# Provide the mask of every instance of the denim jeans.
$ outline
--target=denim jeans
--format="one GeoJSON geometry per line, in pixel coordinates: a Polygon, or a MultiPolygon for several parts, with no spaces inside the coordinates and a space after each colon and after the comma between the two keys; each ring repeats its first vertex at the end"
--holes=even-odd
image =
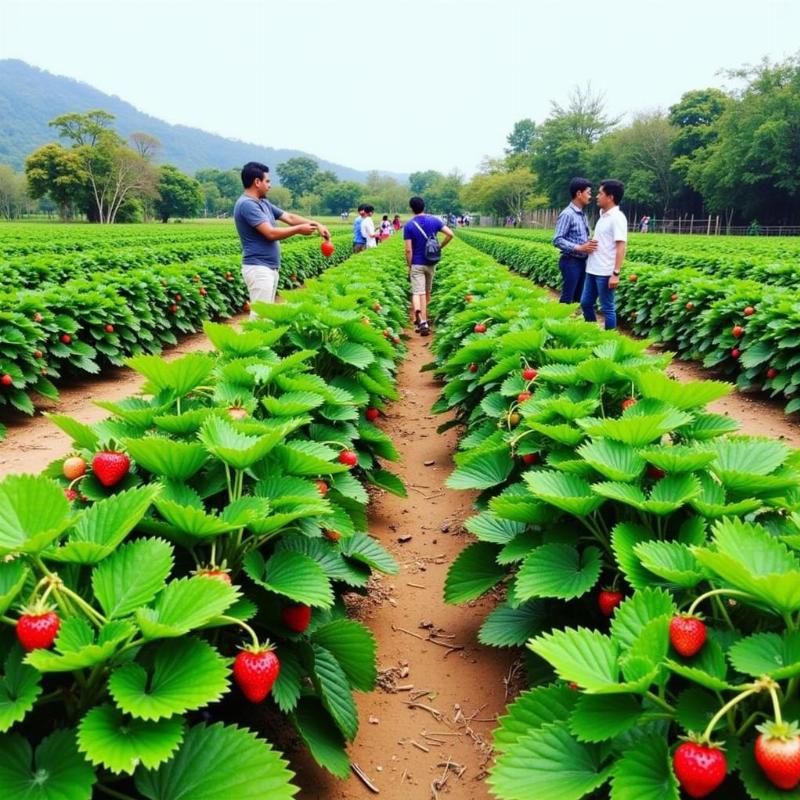
{"type": "Polygon", "coordinates": [[[583,289],[586,264],[586,259],[581,259],[567,255],[562,255],[559,260],[559,267],[562,277],[562,290],[559,302],[568,304],[578,302],[581,298],[583,289]]]}
{"type": "Polygon", "coordinates": [[[599,296],[601,310],[604,316],[606,330],[616,328],[615,290],[608,287],[610,276],[602,276],[587,274],[585,280],[580,302],[585,321],[596,322],[595,304],[599,296]]]}

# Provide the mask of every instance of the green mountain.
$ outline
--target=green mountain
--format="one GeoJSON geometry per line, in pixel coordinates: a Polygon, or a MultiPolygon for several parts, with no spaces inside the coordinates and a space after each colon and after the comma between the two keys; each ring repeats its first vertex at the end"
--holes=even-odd
{"type": "MultiPolygon", "coordinates": [[[[230,169],[251,160],[261,161],[273,167],[290,158],[303,155],[315,158],[322,170],[331,170],[342,180],[364,181],[368,173],[320,159],[316,156],[297,150],[272,148],[215,135],[193,127],[170,124],[142,112],[116,96],[105,94],[87,84],[66,77],[54,75],[16,59],[0,60],[0,162],[21,170],[28,155],[37,148],[56,139],[55,131],[48,125],[49,121],[60,114],[102,109],[116,115],[115,128],[124,138],[137,130],[158,137],[162,145],[157,161],[173,164],[190,175],[202,168],[230,169]]],[[[406,175],[380,171],[402,181],[408,180],[406,175]]]]}

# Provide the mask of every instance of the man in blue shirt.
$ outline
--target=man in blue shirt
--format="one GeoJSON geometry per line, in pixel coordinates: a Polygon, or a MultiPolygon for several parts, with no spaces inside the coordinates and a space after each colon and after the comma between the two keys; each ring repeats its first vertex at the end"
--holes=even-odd
{"type": "MultiPolygon", "coordinates": [[[[317,232],[325,239],[331,238],[328,229],[317,222],[283,210],[266,200],[271,184],[268,166],[257,162],[249,162],[242,167],[241,175],[244,191],[234,206],[234,220],[242,248],[242,275],[249,292],[251,306],[258,301],[270,303],[275,301],[280,265],[280,240],[296,235],[310,235],[317,232]],[[277,220],[284,223],[289,227],[277,228],[277,220]]],[[[251,317],[258,316],[251,311],[251,317]]]]}
{"type": "Polygon", "coordinates": [[[366,239],[362,233],[361,224],[366,215],[365,204],[361,204],[358,208],[356,218],[353,227],[353,253],[358,253],[365,249],[366,245],[366,239]]]}
{"type": "Polygon", "coordinates": [[[592,192],[592,183],[585,178],[575,177],[570,182],[569,189],[572,201],[560,214],[557,221],[553,244],[561,253],[559,265],[562,276],[562,290],[559,302],[568,304],[580,301],[585,278],[586,263],[588,255],[597,249],[597,243],[590,238],[589,227],[584,210],[591,200],[592,192]]]}
{"type": "Polygon", "coordinates": [[[424,214],[425,204],[423,198],[415,196],[410,199],[409,204],[414,215],[410,221],[405,224],[403,231],[406,261],[408,266],[411,285],[413,314],[415,325],[421,336],[429,336],[430,330],[427,318],[427,308],[431,298],[432,283],[435,270],[435,264],[429,264],[425,257],[425,249],[428,238],[437,237],[440,230],[445,236],[441,244],[442,249],[453,239],[453,232],[438,217],[424,214]]]}

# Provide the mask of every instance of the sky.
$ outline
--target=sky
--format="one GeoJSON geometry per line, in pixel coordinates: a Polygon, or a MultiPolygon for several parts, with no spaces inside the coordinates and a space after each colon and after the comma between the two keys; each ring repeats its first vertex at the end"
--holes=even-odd
{"type": "Polygon", "coordinates": [[[515,122],[526,117],[542,123],[554,101],[565,104],[575,87],[588,85],[604,96],[609,113],[627,120],[635,113],[666,109],[685,91],[710,86],[737,87],[720,72],[769,59],[779,60],[800,52],[800,0],[606,0],[602,3],[559,0],[399,0],[366,4],[329,0],[21,0],[0,0],[0,58],[18,58],[50,72],[84,81],[159,118],[262,145],[303,150],[324,159],[361,170],[376,169],[407,173],[427,169],[473,175],[484,156],[500,156],[515,122]]]}

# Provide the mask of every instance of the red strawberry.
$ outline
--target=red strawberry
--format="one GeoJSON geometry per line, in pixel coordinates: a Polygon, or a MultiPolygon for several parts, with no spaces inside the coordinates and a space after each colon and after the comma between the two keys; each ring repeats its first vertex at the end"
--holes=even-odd
{"type": "Polygon", "coordinates": [[[637,282],[638,278],[637,274],[632,274],[628,276],[628,278],[629,282],[633,283],[637,282]]]}
{"type": "Polygon", "coordinates": [[[172,304],[169,308],[169,311],[174,314],[178,312],[178,307],[176,304],[172,304]]]}
{"type": "Polygon", "coordinates": [[[694,306],[695,305],[691,302],[687,302],[685,306],[686,310],[692,310],[694,306]]]}
{"type": "Polygon", "coordinates": [[[250,702],[257,703],[263,701],[269,693],[278,676],[280,669],[280,661],[268,643],[262,647],[256,648],[252,646],[244,649],[237,654],[233,667],[233,678],[245,696],[250,702]]]}
{"type": "Polygon", "coordinates": [[[175,301],[177,302],[181,302],[182,300],[182,295],[180,294],[176,294],[175,297],[175,301]]]}
{"type": "Polygon", "coordinates": [[[477,372],[479,368],[477,363],[472,362],[469,366],[469,372],[473,374],[477,372]]]}
{"type": "Polygon", "coordinates": [[[725,755],[722,750],[710,744],[702,744],[692,741],[688,741],[681,744],[676,750],[673,757],[673,767],[682,789],[692,798],[701,798],[707,796],[723,783],[726,777],[727,765],[725,755]]]}
{"type": "Polygon", "coordinates": [[[530,381],[535,380],[538,375],[538,371],[533,368],[528,367],[522,371],[522,376],[525,381],[530,381]]]}
{"type": "Polygon", "coordinates": [[[204,287],[200,287],[199,292],[201,296],[207,296],[207,291],[204,287]]]}
{"type": "Polygon", "coordinates": [[[485,333],[487,329],[487,326],[481,323],[479,323],[474,326],[473,331],[476,333],[485,333]]]}
{"type": "Polygon", "coordinates": [[[379,313],[382,309],[382,307],[380,303],[377,302],[373,304],[372,309],[374,312],[379,313]]]}
{"type": "Polygon", "coordinates": [[[4,386],[11,386],[13,383],[13,379],[10,374],[6,373],[0,377],[0,382],[4,386]]]}
{"type": "Polygon", "coordinates": [[[757,727],[761,734],[755,742],[755,759],[772,784],[781,789],[792,790],[800,783],[800,735],[796,722],[791,723],[768,723],[757,727]]]}
{"type": "Polygon", "coordinates": [[[539,458],[538,453],[530,453],[522,455],[522,460],[526,465],[530,465],[538,462],[539,458]]]}
{"type": "Polygon", "coordinates": [[[335,251],[335,247],[330,241],[326,240],[321,243],[320,248],[323,256],[327,258],[333,255],[335,251]]]}
{"type": "Polygon", "coordinates": [[[473,298],[473,295],[469,294],[466,294],[464,298],[465,302],[472,302],[473,298]]]}
{"type": "Polygon", "coordinates": [[[113,486],[123,479],[128,473],[130,465],[130,459],[128,455],[124,453],[113,451],[100,451],[93,456],[92,463],[92,471],[98,479],[104,486],[109,487],[113,486]]]}
{"type": "Polygon", "coordinates": [[[104,328],[105,332],[109,333],[113,333],[114,331],[114,326],[111,324],[106,324],[104,328]]]}
{"type": "Polygon", "coordinates": [[[71,343],[72,340],[70,335],[65,333],[60,338],[61,342],[67,345],[71,343]]]}
{"type": "Polygon", "coordinates": [[[745,308],[743,312],[745,316],[752,316],[755,312],[755,311],[754,307],[750,306],[749,306],[745,308]]]}
{"type": "Polygon", "coordinates": [[[677,652],[686,657],[691,657],[695,655],[702,649],[707,637],[707,630],[703,621],[698,616],[676,615],[671,620],[669,630],[670,641],[677,652]]]}
{"type": "Polygon", "coordinates": [[[339,462],[350,467],[355,466],[358,462],[358,457],[356,453],[352,451],[348,450],[344,450],[340,452],[340,453],[338,458],[339,462]]]}
{"type": "Polygon", "coordinates": [[[634,397],[629,397],[622,401],[621,408],[623,412],[630,407],[636,405],[637,401],[634,397]]]}
{"type": "Polygon", "coordinates": [[[298,633],[304,632],[309,626],[312,614],[312,610],[310,606],[303,604],[294,604],[283,608],[281,612],[281,619],[284,625],[291,630],[298,633]]]}
{"type": "Polygon", "coordinates": [[[324,480],[319,480],[315,482],[319,492],[323,496],[325,496],[329,490],[329,486],[324,480]]]}
{"type": "Polygon", "coordinates": [[[334,542],[338,542],[341,538],[341,534],[337,531],[330,529],[324,529],[323,532],[323,536],[330,541],[334,542]]]}
{"type": "Polygon", "coordinates": [[[83,458],[76,456],[65,459],[62,465],[62,472],[65,478],[71,481],[77,479],[85,474],[87,465],[85,460],[83,458]]]}
{"type": "Polygon", "coordinates": [[[621,592],[610,590],[601,590],[598,594],[597,600],[599,608],[604,615],[610,617],[625,597],[621,592]]]}
{"type": "Polygon", "coordinates": [[[652,465],[648,465],[646,472],[647,476],[652,479],[657,480],[665,477],[666,473],[665,471],[657,467],[652,465]]]}
{"type": "Polygon", "coordinates": [[[734,338],[741,338],[745,332],[743,327],[739,326],[740,325],[735,325],[732,329],[732,334],[734,338]]]}
{"type": "Polygon", "coordinates": [[[242,307],[242,311],[245,313],[249,313],[251,309],[250,303],[246,301],[246,302],[243,303],[242,307]]]}
{"type": "Polygon", "coordinates": [[[525,402],[532,397],[532,392],[525,391],[518,394],[517,401],[520,405],[525,402]]]}
{"type": "Polygon", "coordinates": [[[70,503],[74,501],[78,498],[78,492],[71,488],[68,487],[63,490],[66,498],[70,503]]]}
{"type": "Polygon", "coordinates": [[[18,640],[24,649],[29,652],[36,649],[46,649],[52,646],[58,632],[61,622],[59,616],[52,610],[44,610],[38,611],[34,610],[25,610],[16,623],[16,632],[18,640]]]}
{"type": "Polygon", "coordinates": [[[40,359],[44,356],[42,351],[37,349],[33,353],[34,358],[39,359],[40,359]]]}
{"type": "Polygon", "coordinates": [[[734,348],[731,350],[731,354],[732,358],[737,359],[741,356],[741,352],[738,348],[734,348]]]}
{"type": "Polygon", "coordinates": [[[394,344],[399,344],[401,340],[400,337],[396,336],[394,336],[393,335],[392,340],[394,344]]]}
{"type": "Polygon", "coordinates": [[[671,301],[675,302],[678,298],[678,295],[674,293],[671,296],[671,301]]]}
{"type": "Polygon", "coordinates": [[[766,374],[767,378],[771,380],[775,378],[779,373],[777,369],[773,368],[769,368],[766,374]]]}
{"type": "Polygon", "coordinates": [[[380,413],[378,409],[374,407],[368,407],[365,412],[365,416],[368,421],[373,422],[379,418],[380,413]]]}

